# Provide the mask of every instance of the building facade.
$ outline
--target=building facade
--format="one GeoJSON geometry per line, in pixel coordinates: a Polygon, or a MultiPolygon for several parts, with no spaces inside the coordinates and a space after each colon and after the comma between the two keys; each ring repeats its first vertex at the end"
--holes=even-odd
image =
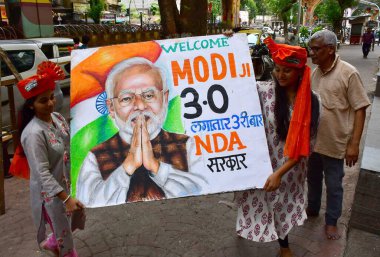
{"type": "MultiPolygon", "coordinates": [[[[55,25],[56,24],[78,23],[93,22],[87,15],[90,8],[90,0],[52,0],[52,4],[54,15],[53,20],[55,25]]],[[[105,7],[104,11],[112,14],[115,16],[120,14],[121,10],[121,0],[105,0],[105,7]]]]}

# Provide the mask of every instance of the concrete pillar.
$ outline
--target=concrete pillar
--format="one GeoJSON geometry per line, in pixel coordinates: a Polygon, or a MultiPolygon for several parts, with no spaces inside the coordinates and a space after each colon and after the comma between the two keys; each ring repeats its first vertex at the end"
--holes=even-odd
{"type": "Polygon", "coordinates": [[[6,0],[7,13],[9,17],[9,21],[11,25],[15,27],[22,32],[25,38],[46,37],[50,37],[54,36],[54,32],[51,0],[6,0]]]}

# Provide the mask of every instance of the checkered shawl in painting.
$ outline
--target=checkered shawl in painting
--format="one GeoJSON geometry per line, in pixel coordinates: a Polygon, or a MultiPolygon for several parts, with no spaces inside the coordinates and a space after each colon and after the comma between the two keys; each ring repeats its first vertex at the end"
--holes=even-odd
{"type": "MultiPolygon", "coordinates": [[[[160,161],[171,165],[176,169],[187,172],[188,170],[186,143],[189,138],[188,136],[180,134],[176,134],[161,130],[158,136],[151,141],[154,157],[160,161]]],[[[104,180],[108,178],[114,170],[120,166],[125,159],[130,149],[130,145],[122,140],[118,132],[117,134],[110,139],[95,147],[90,151],[94,153],[97,160],[99,169],[104,180]]],[[[151,200],[164,198],[165,195],[161,188],[152,181],[149,175],[149,171],[142,166],[135,171],[136,172],[132,175],[127,198],[127,202],[140,201],[146,199],[151,200]]]]}

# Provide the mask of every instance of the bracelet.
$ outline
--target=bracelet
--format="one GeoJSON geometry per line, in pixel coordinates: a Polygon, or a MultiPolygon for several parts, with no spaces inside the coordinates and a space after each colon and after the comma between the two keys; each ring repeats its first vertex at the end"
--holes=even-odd
{"type": "Polygon", "coordinates": [[[63,202],[64,204],[68,201],[71,196],[70,193],[65,200],[63,202]]]}

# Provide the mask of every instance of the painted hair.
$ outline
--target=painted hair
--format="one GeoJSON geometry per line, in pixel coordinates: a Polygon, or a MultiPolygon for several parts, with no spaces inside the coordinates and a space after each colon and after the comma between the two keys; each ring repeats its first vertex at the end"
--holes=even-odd
{"type": "Polygon", "coordinates": [[[151,70],[155,71],[160,75],[162,86],[164,92],[167,91],[166,79],[164,73],[162,69],[156,66],[150,61],[144,58],[138,57],[134,57],[123,61],[114,66],[111,70],[109,74],[105,83],[105,89],[107,94],[107,98],[113,98],[114,96],[114,89],[116,85],[116,81],[119,74],[123,72],[127,69],[136,66],[148,66],[151,70]]]}

